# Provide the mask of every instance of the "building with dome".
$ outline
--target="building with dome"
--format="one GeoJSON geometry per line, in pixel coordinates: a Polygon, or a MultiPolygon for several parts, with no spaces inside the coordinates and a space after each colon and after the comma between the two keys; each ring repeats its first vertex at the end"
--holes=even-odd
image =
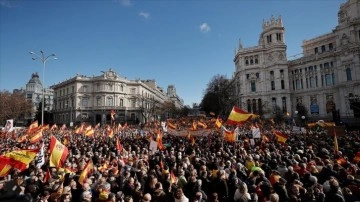
{"type": "Polygon", "coordinates": [[[258,45],[244,48],[241,43],[235,51],[234,61],[235,65],[235,70],[233,79],[235,104],[250,112],[262,114],[273,115],[277,111],[292,118],[299,118],[305,121],[316,120],[331,120],[338,123],[342,122],[351,125],[360,124],[360,12],[360,0],[349,0],[341,5],[338,14],[338,25],[329,32],[311,39],[304,40],[302,46],[303,51],[299,57],[291,60],[287,59],[286,52],[285,30],[281,17],[272,17],[263,23],[258,45]],[[304,109],[302,115],[298,114],[300,107],[304,109]]]}
{"type": "MultiPolygon", "coordinates": [[[[39,78],[39,76],[37,72],[31,75],[31,78],[26,85],[25,91],[26,97],[26,99],[31,101],[34,105],[34,113],[30,116],[24,118],[29,122],[30,122],[34,119],[40,104],[42,102],[43,90],[43,86],[39,78]]],[[[45,106],[44,111],[47,112],[51,112],[53,108],[53,89],[49,88],[45,88],[44,91],[44,96],[45,106]]],[[[48,120],[49,121],[44,121],[46,122],[50,121],[48,120]]]]}

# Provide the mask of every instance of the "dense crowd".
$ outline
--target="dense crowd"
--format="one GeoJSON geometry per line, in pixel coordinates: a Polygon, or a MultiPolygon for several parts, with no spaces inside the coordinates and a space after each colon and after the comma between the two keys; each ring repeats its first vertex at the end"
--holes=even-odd
{"type": "MultiPolygon", "coordinates": [[[[277,126],[263,125],[261,129],[262,135],[268,138],[252,139],[249,125],[239,126],[239,139],[234,143],[225,141],[220,131],[214,129],[209,135],[195,137],[195,142],[190,143],[187,137],[174,136],[164,132],[162,141],[166,149],[154,152],[149,149],[149,139],[157,138],[148,131],[139,127],[131,126],[119,132],[112,138],[102,135],[91,137],[75,134],[73,130],[46,132],[42,140],[34,144],[27,142],[19,143],[14,137],[8,136],[0,137],[0,156],[15,149],[38,148],[44,143],[46,151],[49,144],[50,135],[54,135],[59,141],[71,137],[67,146],[69,154],[62,168],[49,167],[48,162],[38,168],[35,160],[31,162],[27,169],[21,172],[14,169],[6,176],[0,178],[0,201],[69,201],[78,202],[87,201],[91,202],[120,201],[182,202],[193,201],[223,202],[254,201],[264,202],[307,201],[323,202],[328,201],[360,201],[360,170],[356,154],[360,150],[359,131],[347,131],[342,135],[337,136],[339,151],[334,154],[334,137],[325,130],[318,130],[302,134],[295,134],[284,128],[279,130],[288,135],[285,145],[277,141],[271,130],[277,126]],[[83,184],[79,183],[79,176],[89,160],[95,166],[83,184]],[[122,151],[117,150],[116,145],[117,137],[121,141],[122,151]]],[[[49,158],[49,153],[45,152],[46,163],[49,158]]]]}

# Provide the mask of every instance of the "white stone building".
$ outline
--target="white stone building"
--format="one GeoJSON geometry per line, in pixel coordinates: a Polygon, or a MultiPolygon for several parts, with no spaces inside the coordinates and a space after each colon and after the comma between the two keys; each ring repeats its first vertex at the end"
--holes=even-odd
{"type": "MultiPolygon", "coordinates": [[[[39,105],[42,101],[43,93],[43,86],[39,78],[39,77],[38,73],[33,73],[31,77],[31,78],[26,85],[25,94],[26,92],[26,99],[31,101],[34,105],[34,112],[31,116],[27,117],[24,118],[29,121],[33,121],[35,117],[37,111],[39,107],[39,105]]],[[[44,98],[45,106],[44,111],[46,112],[50,112],[53,108],[53,89],[49,88],[45,88],[44,91],[44,98]]],[[[39,123],[42,121],[38,119],[39,123]]]]}
{"type": "Polygon", "coordinates": [[[360,0],[349,0],[340,6],[338,14],[338,25],[330,32],[314,38],[303,41],[301,57],[292,60],[286,59],[286,46],[283,26],[281,17],[276,19],[272,17],[269,22],[263,22],[263,31],[260,36],[259,45],[254,47],[246,48],[239,47],[234,58],[236,67],[234,78],[236,86],[236,96],[239,100],[238,105],[251,112],[257,112],[260,100],[265,107],[267,103],[279,106],[284,112],[294,117],[298,104],[303,105],[308,113],[305,118],[315,120],[323,119],[352,124],[359,123],[360,111],[360,8],[360,0]]]}
{"type": "Polygon", "coordinates": [[[162,116],[161,107],[164,102],[171,102],[180,109],[183,105],[183,100],[178,97],[174,86],[168,88],[169,93],[164,91],[161,87],[157,86],[155,80],[129,80],[124,77],[119,76],[114,70],[110,69],[101,75],[91,77],[79,75],[58,84],[51,86],[54,91],[54,105],[53,114],[55,123],[75,123],[86,122],[93,125],[100,123],[103,125],[111,122],[111,118],[110,114],[111,110],[115,110],[115,123],[143,123],[149,120],[157,119],[162,116]],[[179,99],[173,99],[174,96],[179,99]]]}

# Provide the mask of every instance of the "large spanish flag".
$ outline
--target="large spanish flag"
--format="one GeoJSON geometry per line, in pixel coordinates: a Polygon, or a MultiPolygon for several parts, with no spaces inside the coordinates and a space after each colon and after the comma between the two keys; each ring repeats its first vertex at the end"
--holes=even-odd
{"type": "Polygon", "coordinates": [[[282,133],[279,131],[274,130],[273,132],[277,139],[277,141],[283,144],[285,144],[286,140],[287,142],[288,137],[287,135],[282,133]]]}
{"type": "Polygon", "coordinates": [[[252,114],[245,111],[235,106],[234,106],[227,120],[227,123],[230,124],[235,125],[239,124],[243,124],[244,123],[252,118],[254,118],[258,116],[259,115],[252,114]]]}
{"type": "Polygon", "coordinates": [[[10,171],[12,167],[8,164],[0,164],[0,177],[4,177],[7,176],[10,171]]]}
{"type": "MultiPolygon", "coordinates": [[[[0,156],[0,165],[7,165],[13,168],[16,168],[22,171],[26,169],[30,163],[36,156],[36,155],[39,151],[39,149],[26,149],[22,150],[16,150],[9,152],[2,156],[0,156]]],[[[2,170],[4,169],[3,167],[2,170]]]]}
{"type": "Polygon", "coordinates": [[[41,140],[43,136],[43,129],[39,129],[35,131],[31,137],[29,141],[32,143],[35,143],[41,140]]]}
{"type": "Polygon", "coordinates": [[[62,166],[66,159],[69,153],[68,148],[65,146],[53,136],[51,136],[49,149],[50,153],[50,167],[62,167],[62,166]]]}
{"type": "Polygon", "coordinates": [[[79,178],[79,182],[82,186],[83,185],[88,177],[93,171],[93,164],[90,160],[86,165],[84,169],[81,173],[79,178]]]}

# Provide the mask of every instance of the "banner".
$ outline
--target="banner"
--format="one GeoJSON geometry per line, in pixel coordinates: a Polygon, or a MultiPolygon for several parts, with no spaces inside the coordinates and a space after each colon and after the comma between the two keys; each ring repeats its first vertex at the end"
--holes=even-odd
{"type": "Polygon", "coordinates": [[[5,128],[5,132],[12,132],[13,130],[13,119],[10,119],[6,121],[6,124],[4,130],[5,128]]]}

